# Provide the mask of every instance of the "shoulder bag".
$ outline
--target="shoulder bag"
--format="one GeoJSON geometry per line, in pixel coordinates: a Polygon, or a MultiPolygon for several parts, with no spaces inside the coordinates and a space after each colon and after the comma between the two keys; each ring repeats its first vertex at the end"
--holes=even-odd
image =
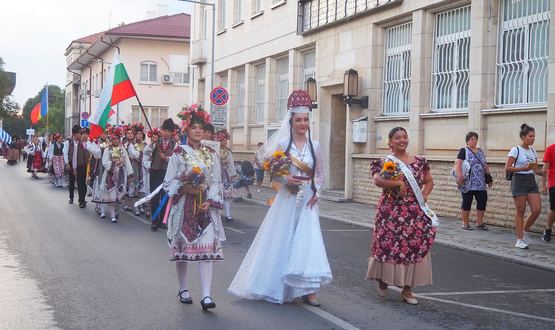
{"type": "MultiPolygon", "coordinates": [[[[506,180],[511,181],[512,181],[514,173],[515,172],[510,172],[506,170],[505,175],[506,180]]],[[[514,161],[513,166],[513,167],[515,166],[519,156],[519,149],[521,149],[517,146],[516,145],[517,151],[517,155],[514,161]]]]}
{"type": "Polygon", "coordinates": [[[466,149],[470,150],[474,155],[476,158],[480,163],[484,169],[485,173],[484,172],[485,179],[485,183],[487,184],[491,184],[493,181],[493,179],[490,173],[487,172],[485,166],[481,161],[477,155],[477,154],[473,152],[470,148],[467,147],[466,149]]]}

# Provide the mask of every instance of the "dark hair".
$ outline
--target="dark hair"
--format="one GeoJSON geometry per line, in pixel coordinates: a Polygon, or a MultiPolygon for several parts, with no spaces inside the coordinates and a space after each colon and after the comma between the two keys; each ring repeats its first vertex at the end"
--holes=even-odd
{"type": "Polygon", "coordinates": [[[391,139],[392,139],[395,134],[399,131],[403,131],[403,132],[407,133],[406,129],[402,127],[395,127],[391,129],[388,135],[388,138],[391,139]]]}
{"type": "Polygon", "coordinates": [[[525,123],[523,123],[520,128],[520,137],[521,139],[528,135],[531,132],[535,132],[535,130],[533,127],[529,126],[525,123]]]}
{"type": "MultiPolygon", "coordinates": [[[[311,136],[310,125],[308,128],[308,141],[310,148],[311,155],[313,160],[312,170],[311,183],[311,188],[313,192],[313,196],[315,196],[317,192],[317,190],[314,181],[314,177],[316,169],[317,162],[313,144],[312,141],[311,136]]],[[[290,149],[293,141],[293,117],[293,113],[289,121],[290,127],[290,137],[288,145],[285,151],[285,153],[289,156],[290,149]]]]}
{"type": "Polygon", "coordinates": [[[205,125],[205,130],[210,132],[213,133],[215,132],[215,129],[213,125],[209,123],[208,123],[206,124],[205,125]]]}
{"type": "Polygon", "coordinates": [[[465,140],[467,144],[471,138],[474,137],[477,139],[479,139],[479,137],[477,133],[473,131],[470,131],[466,134],[465,139],[465,140]]]}

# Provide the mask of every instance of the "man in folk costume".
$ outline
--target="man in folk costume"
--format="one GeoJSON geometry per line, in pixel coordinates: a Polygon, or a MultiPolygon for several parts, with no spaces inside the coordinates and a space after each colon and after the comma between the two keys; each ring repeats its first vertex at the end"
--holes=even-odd
{"type": "MultiPolygon", "coordinates": [[[[102,163],[102,158],[106,149],[110,143],[107,140],[107,134],[103,130],[96,141],[90,141],[86,146],[91,155],[91,175],[92,197],[92,202],[96,203],[95,209],[100,218],[105,218],[105,211],[104,203],[100,202],[101,192],[100,186],[102,177],[104,172],[104,167],[102,163]]],[[[107,126],[107,130],[112,130],[111,126],[107,126]]]]}
{"type": "Polygon", "coordinates": [[[126,193],[127,182],[132,179],[133,171],[127,152],[121,144],[121,129],[117,128],[113,128],[109,133],[110,140],[110,144],[105,150],[102,157],[102,164],[104,168],[100,184],[100,196],[98,200],[99,203],[108,204],[112,223],[117,223],[117,207],[126,193]]]}
{"type": "Polygon", "coordinates": [[[182,120],[182,125],[188,136],[187,143],[176,148],[170,159],[164,181],[163,187],[171,199],[171,207],[169,212],[167,237],[170,245],[170,261],[175,261],[179,285],[178,297],[182,303],[191,304],[192,300],[188,290],[187,273],[187,267],[189,262],[199,262],[200,277],[203,297],[200,302],[204,311],[216,306],[210,294],[213,261],[223,261],[221,242],[226,239],[219,212],[222,207],[223,199],[219,158],[215,150],[201,143],[205,130],[205,125],[210,122],[210,115],[197,107],[188,107],[178,115],[182,120]]]}
{"type": "MultiPolygon", "coordinates": [[[[143,154],[146,144],[144,141],[145,136],[143,123],[136,123],[131,126],[134,132],[134,143],[130,143],[127,148],[134,174],[134,179],[129,184],[128,196],[133,201],[144,196],[144,179],[142,161],[143,163],[143,154]]],[[[138,216],[145,213],[142,205],[134,208],[134,214],[138,216]]]]}
{"type": "Polygon", "coordinates": [[[62,187],[64,172],[65,165],[64,160],[64,155],[63,151],[64,149],[63,136],[59,133],[54,133],[52,142],[50,145],[48,153],[48,158],[53,170],[53,184],[57,187],[62,187]]]}
{"type": "MultiPolygon", "coordinates": [[[[153,149],[150,176],[150,191],[152,192],[161,185],[166,174],[168,163],[173,151],[177,145],[176,140],[172,139],[172,135],[175,125],[172,119],[171,118],[164,120],[162,127],[162,136],[161,138],[153,149]]],[[[162,199],[162,194],[161,192],[154,196],[151,200],[152,223],[151,228],[152,231],[156,231],[160,228],[165,229],[166,225],[162,222],[164,214],[163,210],[158,210],[162,199]],[[154,214],[157,210],[159,214],[154,214]]]]}
{"type": "MultiPolygon", "coordinates": [[[[131,125],[124,125],[122,128],[122,132],[124,135],[121,141],[122,147],[129,153],[129,147],[135,143],[135,128],[131,125]]],[[[133,209],[132,205],[132,201],[134,192],[134,188],[131,181],[127,182],[125,199],[124,204],[124,211],[130,211],[133,209]]]]}
{"type": "Polygon", "coordinates": [[[79,208],[86,208],[86,203],[85,199],[87,191],[86,179],[87,173],[87,166],[90,155],[86,148],[86,143],[82,141],[82,128],[78,125],[74,125],[72,129],[72,138],[64,144],[63,150],[64,156],[64,162],[66,165],[66,170],[69,175],[69,204],[73,204],[74,198],[75,183],[77,183],[79,208]]]}

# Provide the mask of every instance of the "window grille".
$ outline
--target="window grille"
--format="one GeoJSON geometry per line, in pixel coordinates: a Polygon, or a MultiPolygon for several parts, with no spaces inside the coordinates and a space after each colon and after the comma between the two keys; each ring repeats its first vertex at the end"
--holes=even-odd
{"type": "Polygon", "coordinates": [[[262,0],[252,0],[252,13],[253,15],[262,12],[262,0]]]}
{"type": "Polygon", "coordinates": [[[466,6],[437,14],[435,24],[435,39],[433,65],[432,80],[433,88],[432,105],[432,109],[436,111],[468,111],[469,82],[470,66],[470,6],[466,6]]]}
{"type": "Polygon", "coordinates": [[[287,110],[288,88],[288,81],[289,83],[288,74],[288,57],[277,60],[277,84],[276,82],[277,89],[276,98],[277,96],[276,105],[276,109],[274,121],[279,122],[284,116],[287,110]]]}
{"type": "Polygon", "coordinates": [[[410,109],[411,66],[412,23],[411,22],[387,29],[385,35],[385,48],[384,81],[383,115],[396,115],[408,113],[410,109]]]}
{"type": "Polygon", "coordinates": [[[265,74],[266,66],[263,64],[256,67],[255,88],[255,114],[254,119],[255,123],[264,123],[264,116],[265,94],[265,74]]]}
{"type": "MultiPolygon", "coordinates": [[[[150,123],[153,127],[157,127],[161,126],[163,122],[168,116],[168,107],[144,107],[145,112],[147,115],[150,123]]],[[[133,104],[131,114],[131,122],[140,122],[146,125],[146,121],[142,112],[138,106],[134,105],[133,104]]]]}
{"type": "Polygon", "coordinates": [[[310,78],[316,78],[316,62],[315,55],[316,55],[314,50],[312,50],[302,54],[302,60],[301,81],[302,85],[301,87],[302,89],[306,89],[306,81],[310,78]]]}
{"type": "Polygon", "coordinates": [[[241,70],[237,71],[236,92],[236,109],[235,124],[242,124],[244,121],[245,96],[245,70],[241,70]]]}
{"type": "Polygon", "coordinates": [[[242,21],[242,0],[235,0],[234,3],[234,18],[233,22],[234,24],[238,23],[242,21]]]}
{"type": "Polygon", "coordinates": [[[497,92],[496,105],[502,107],[520,106],[524,105],[533,106],[541,106],[547,103],[547,92],[549,53],[550,7],[550,0],[504,0],[501,5],[499,41],[497,61],[497,92]]]}

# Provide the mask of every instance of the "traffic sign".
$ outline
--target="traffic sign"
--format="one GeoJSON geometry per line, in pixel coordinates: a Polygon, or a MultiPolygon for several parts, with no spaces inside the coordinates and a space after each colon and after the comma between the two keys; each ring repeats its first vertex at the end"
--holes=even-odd
{"type": "Polygon", "coordinates": [[[219,106],[214,106],[214,108],[211,113],[212,118],[212,122],[214,126],[220,128],[224,128],[226,127],[227,117],[227,112],[225,107],[219,106]]]}
{"type": "Polygon", "coordinates": [[[213,104],[217,106],[222,106],[226,104],[228,102],[229,98],[229,94],[227,90],[223,87],[216,87],[211,91],[210,95],[210,99],[213,104]]]}
{"type": "Polygon", "coordinates": [[[81,115],[81,119],[84,120],[88,120],[89,117],[89,113],[87,112],[82,112],[81,115]]]}
{"type": "Polygon", "coordinates": [[[89,127],[89,123],[88,120],[81,119],[80,121],[80,125],[82,128],[86,128],[89,127]]]}

